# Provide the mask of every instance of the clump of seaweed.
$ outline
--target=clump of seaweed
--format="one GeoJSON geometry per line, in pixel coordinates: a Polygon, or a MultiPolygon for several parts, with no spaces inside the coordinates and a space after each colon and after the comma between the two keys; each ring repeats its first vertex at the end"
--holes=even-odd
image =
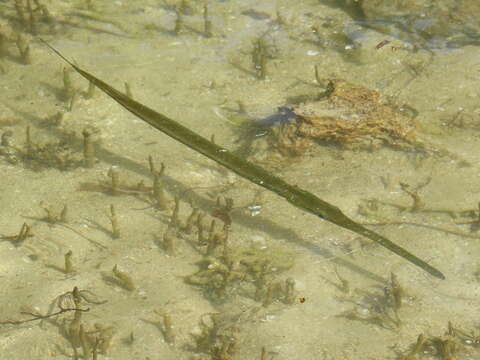
{"type": "Polygon", "coordinates": [[[378,91],[373,90],[338,79],[329,80],[322,94],[304,102],[284,108],[280,108],[278,113],[260,121],[264,128],[262,136],[257,133],[255,142],[266,142],[270,158],[272,153],[287,159],[298,157],[304,154],[316,143],[335,145],[343,148],[374,151],[383,146],[424,155],[433,155],[446,156],[466,165],[466,162],[447,150],[434,145],[423,139],[419,131],[420,127],[415,117],[417,112],[407,105],[399,106],[395,104],[385,102],[378,91]],[[277,121],[267,121],[273,118],[277,121]]]}
{"type": "Polygon", "coordinates": [[[230,64],[241,71],[254,77],[259,80],[265,80],[268,74],[267,67],[268,62],[278,56],[278,50],[272,42],[268,38],[268,32],[253,39],[251,48],[248,53],[251,59],[251,66],[244,66],[241,61],[235,59],[230,61],[230,64]]]}
{"type": "Polygon", "coordinates": [[[71,147],[72,137],[74,135],[67,134],[59,140],[42,143],[34,141],[32,137],[30,127],[26,126],[25,141],[23,146],[17,146],[13,138],[13,132],[9,130],[5,131],[1,136],[0,151],[0,156],[3,156],[9,163],[16,164],[21,162],[28,168],[35,171],[40,171],[49,168],[54,168],[65,171],[77,168],[83,165],[81,155],[71,147]]]}
{"type": "Polygon", "coordinates": [[[312,140],[298,135],[296,123],[298,119],[292,109],[286,106],[278,108],[274,114],[262,119],[256,119],[247,112],[243,104],[239,102],[239,109],[226,109],[229,111],[228,120],[237,125],[238,123],[237,153],[246,158],[256,163],[272,168],[282,167],[291,162],[299,161],[312,147],[312,140]]]}
{"type": "Polygon", "coordinates": [[[435,358],[441,360],[450,360],[459,359],[461,354],[470,355],[472,354],[474,350],[478,350],[480,346],[479,336],[472,331],[469,333],[462,329],[453,326],[452,322],[448,322],[448,328],[444,335],[440,336],[430,336],[423,334],[419,335],[415,343],[411,345],[409,350],[404,354],[400,355],[399,359],[404,360],[418,360],[435,358]]]}
{"type": "Polygon", "coordinates": [[[197,263],[199,270],[195,273],[186,277],[185,281],[190,284],[201,287],[207,297],[215,302],[223,302],[235,295],[245,296],[260,302],[267,306],[276,300],[281,300],[290,304],[291,295],[285,295],[292,292],[280,282],[275,280],[278,275],[292,267],[294,262],[292,254],[280,248],[259,249],[252,246],[239,246],[235,248],[229,248],[221,255],[215,256],[207,255],[197,263]]]}
{"type": "Polygon", "coordinates": [[[380,291],[376,291],[355,290],[362,298],[353,301],[357,306],[338,315],[347,319],[376,325],[382,328],[390,330],[394,330],[400,327],[402,323],[399,312],[407,296],[403,288],[400,284],[395,274],[391,272],[390,280],[387,286],[383,287],[380,291]]]}
{"type": "Polygon", "coordinates": [[[238,324],[238,319],[233,319],[221,313],[216,313],[212,314],[206,314],[200,318],[199,331],[191,335],[194,337],[194,345],[192,350],[197,353],[204,356],[199,359],[212,360],[231,360],[237,351],[240,332],[240,328],[238,324]]]}
{"type": "Polygon", "coordinates": [[[71,149],[67,142],[63,140],[41,144],[34,144],[31,149],[23,155],[23,160],[26,166],[31,169],[37,171],[47,168],[56,168],[64,171],[73,169],[82,166],[81,160],[75,151],[71,149]]]}
{"type": "Polygon", "coordinates": [[[39,0],[15,0],[14,5],[16,16],[15,22],[18,28],[33,35],[37,35],[40,33],[44,33],[52,30],[52,26],[54,23],[54,19],[51,14],[46,5],[39,0]]]}
{"type": "Polygon", "coordinates": [[[115,332],[114,328],[110,326],[106,326],[96,323],[92,326],[86,323],[83,318],[85,313],[90,312],[90,306],[106,304],[106,300],[99,300],[96,295],[87,290],[81,290],[75,286],[72,291],[69,291],[58,296],[53,300],[46,314],[42,314],[37,310],[31,308],[27,308],[20,314],[29,316],[28,318],[20,320],[10,320],[0,321],[0,325],[20,325],[36,321],[47,321],[52,325],[56,326],[72,348],[73,354],[67,354],[68,351],[59,346],[59,349],[66,355],[75,359],[97,359],[98,354],[106,354],[111,344],[115,332]],[[79,347],[81,350],[80,355],[79,353],[79,347]]]}
{"type": "Polygon", "coordinates": [[[214,218],[209,217],[194,206],[189,216],[184,220],[179,217],[180,200],[177,196],[167,229],[162,238],[158,242],[167,255],[174,256],[178,253],[178,239],[182,239],[203,257],[196,263],[198,270],[194,273],[185,277],[187,283],[201,288],[206,297],[215,303],[222,303],[235,296],[241,296],[250,298],[262,303],[266,306],[277,300],[288,304],[292,303],[295,292],[294,282],[291,278],[281,282],[276,278],[294,265],[294,254],[278,246],[271,246],[260,247],[231,241],[232,231],[231,227],[232,221],[230,213],[234,205],[232,199],[228,198],[221,200],[219,197],[210,215],[214,218]],[[222,222],[218,227],[218,220],[222,222]]]}

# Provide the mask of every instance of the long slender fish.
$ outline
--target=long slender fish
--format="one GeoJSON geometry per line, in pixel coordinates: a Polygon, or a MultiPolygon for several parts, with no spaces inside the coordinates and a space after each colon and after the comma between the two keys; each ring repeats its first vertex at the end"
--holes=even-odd
{"type": "Polygon", "coordinates": [[[438,270],[413,254],[384,237],[368,229],[349,218],[337,207],[322,200],[313,194],[298,187],[289,184],[258,166],[253,164],[199,135],[175,121],[151,109],[127,96],[74,64],[44,40],[39,39],[49,48],[73,68],[76,72],[99,88],[106,94],[130,112],[147,123],[174,139],[220,164],[242,177],[279,195],[298,208],[311,213],[325,220],[363,236],[372,240],[436,277],[441,279],[445,279],[444,275],[438,270]]]}

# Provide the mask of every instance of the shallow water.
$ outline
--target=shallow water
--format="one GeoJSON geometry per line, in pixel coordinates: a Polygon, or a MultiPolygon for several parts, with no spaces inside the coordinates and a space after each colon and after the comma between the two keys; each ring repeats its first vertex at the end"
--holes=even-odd
{"type": "Polygon", "coordinates": [[[96,1],[41,1],[48,13],[33,4],[33,28],[26,3],[20,2],[26,18],[23,24],[12,1],[0,1],[0,33],[6,36],[0,46],[0,171],[0,273],[2,284],[0,315],[0,359],[94,358],[109,359],[405,359],[422,333],[427,339],[416,356],[420,359],[446,359],[452,342],[456,344],[456,359],[477,359],[480,355],[475,345],[479,323],[476,315],[479,289],[478,201],[479,95],[478,24],[468,14],[476,3],[464,1],[456,4],[460,20],[442,17],[451,4],[447,1],[406,12],[371,11],[373,0],[360,9],[356,2],[282,1],[210,1],[207,9],[212,33],[205,32],[204,4],[191,1],[176,13],[173,1],[96,1]],[[329,79],[341,79],[380,92],[382,101],[414,115],[418,138],[449,155],[400,150],[394,146],[344,146],[327,141],[312,145],[302,157],[280,157],[265,139],[270,127],[246,131],[253,125],[275,123],[277,109],[324,92],[329,79]],[[97,90],[90,98],[87,84],[37,39],[38,35],[89,72],[122,91],[127,83],[133,98],[231,150],[250,144],[250,157],[290,183],[306,189],[440,269],[447,280],[437,280],[396,255],[356,235],[295,208],[277,196],[251,184],[146,125],[97,90]],[[252,62],[254,46],[260,39],[267,52],[264,80],[252,62]],[[165,165],[161,180],[165,198],[153,198],[149,155],[156,171],[165,165]],[[96,151],[93,167],[85,166],[83,131],[90,133],[96,151]],[[200,236],[195,220],[191,232],[184,230],[193,207],[203,214],[200,236]],[[177,196],[180,200],[177,223],[171,224],[177,196]],[[227,246],[221,244],[225,222],[228,226],[227,246]],[[119,177],[119,186],[112,191],[112,172],[119,177]],[[29,61],[19,53],[29,44],[29,61]],[[226,211],[226,198],[233,199],[233,209],[226,211]],[[118,234],[113,234],[112,217],[118,222],[118,234]],[[24,222],[31,230],[18,236],[24,222]]]}

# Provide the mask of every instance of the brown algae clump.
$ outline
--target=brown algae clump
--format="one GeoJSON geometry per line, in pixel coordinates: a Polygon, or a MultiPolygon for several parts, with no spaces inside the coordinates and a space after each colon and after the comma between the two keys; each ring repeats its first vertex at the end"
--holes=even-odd
{"type": "MultiPolygon", "coordinates": [[[[399,107],[384,101],[379,91],[352,84],[344,80],[335,79],[329,81],[325,92],[316,99],[292,106],[288,108],[281,108],[278,114],[272,116],[267,119],[281,119],[277,122],[261,122],[262,127],[269,127],[269,136],[263,138],[259,141],[267,141],[270,154],[266,155],[268,162],[275,161],[275,157],[294,158],[302,155],[310,149],[313,143],[318,142],[338,145],[344,148],[353,149],[376,150],[383,146],[387,146],[404,151],[445,156],[458,160],[458,156],[440,148],[422,139],[419,133],[419,125],[415,118],[415,110],[410,111],[404,111],[399,107]],[[281,112],[288,114],[288,120],[281,112]]],[[[250,144],[253,148],[250,152],[256,160],[266,154],[255,154],[255,149],[262,148],[254,141],[250,144]]],[[[411,108],[404,106],[407,110],[411,108]]]]}

